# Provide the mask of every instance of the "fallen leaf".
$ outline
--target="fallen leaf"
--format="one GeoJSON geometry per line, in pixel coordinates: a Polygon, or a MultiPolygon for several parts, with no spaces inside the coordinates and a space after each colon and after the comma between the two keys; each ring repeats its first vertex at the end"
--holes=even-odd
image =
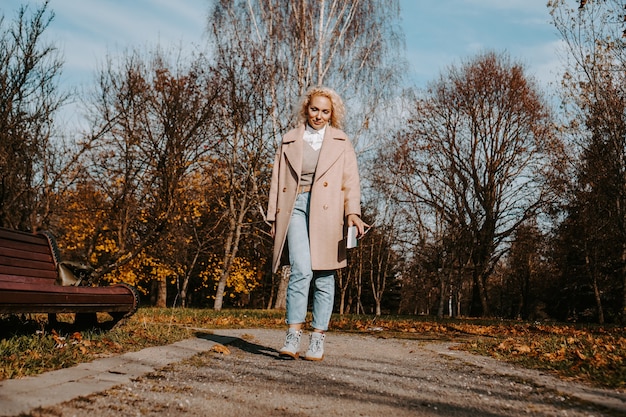
{"type": "Polygon", "coordinates": [[[215,344],[215,345],[211,347],[210,351],[223,354],[225,355],[229,355],[231,353],[229,349],[225,346],[220,344],[215,344]]]}

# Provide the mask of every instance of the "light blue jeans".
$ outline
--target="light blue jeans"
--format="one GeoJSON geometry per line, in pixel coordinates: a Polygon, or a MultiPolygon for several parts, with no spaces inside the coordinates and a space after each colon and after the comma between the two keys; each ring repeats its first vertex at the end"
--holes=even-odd
{"type": "Polygon", "coordinates": [[[314,284],[313,307],[312,311],[313,319],[311,325],[315,329],[327,331],[333,307],[335,287],[334,270],[326,271],[312,270],[309,236],[309,215],[310,193],[298,193],[288,229],[287,238],[291,270],[287,291],[286,310],[286,316],[287,324],[296,324],[305,323],[308,303],[309,288],[312,280],[314,284]]]}

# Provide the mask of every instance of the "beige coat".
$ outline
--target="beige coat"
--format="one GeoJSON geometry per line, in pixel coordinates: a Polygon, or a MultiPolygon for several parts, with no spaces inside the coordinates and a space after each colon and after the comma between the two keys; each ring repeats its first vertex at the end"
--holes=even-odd
{"type": "MultiPolygon", "coordinates": [[[[346,267],[346,248],[344,234],[344,221],[348,214],[361,215],[360,200],[360,186],[356,155],[350,141],[344,132],[327,125],[311,190],[309,220],[309,231],[312,265],[313,270],[332,270],[346,267]]],[[[273,272],[278,270],[285,245],[287,231],[297,195],[302,163],[304,124],[284,135],[282,142],[276,154],[273,170],[267,214],[268,220],[275,223],[275,229],[273,259],[273,272]]]]}

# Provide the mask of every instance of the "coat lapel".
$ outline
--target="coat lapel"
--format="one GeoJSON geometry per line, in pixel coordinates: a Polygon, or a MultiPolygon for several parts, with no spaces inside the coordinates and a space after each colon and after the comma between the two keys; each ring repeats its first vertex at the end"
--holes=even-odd
{"type": "Polygon", "coordinates": [[[299,184],[299,179],[301,174],[302,166],[304,124],[302,126],[289,132],[283,139],[283,145],[285,149],[284,153],[288,163],[297,177],[299,184]]]}
{"type": "Polygon", "coordinates": [[[325,132],[322,148],[321,149],[315,176],[316,180],[317,180],[323,176],[343,153],[345,149],[345,141],[347,138],[341,130],[335,129],[328,125],[325,132]]]}

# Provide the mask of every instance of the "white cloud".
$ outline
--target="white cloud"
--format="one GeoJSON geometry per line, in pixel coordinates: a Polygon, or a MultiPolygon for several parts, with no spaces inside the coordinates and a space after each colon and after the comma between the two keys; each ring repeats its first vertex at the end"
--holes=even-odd
{"type": "Polygon", "coordinates": [[[108,54],[115,54],[129,49],[162,46],[188,46],[202,44],[209,2],[204,0],[52,0],[48,7],[56,15],[46,33],[48,39],[58,45],[62,51],[65,59],[63,82],[79,85],[90,83],[98,66],[102,64],[108,54]]]}
{"type": "Polygon", "coordinates": [[[461,0],[461,2],[473,7],[492,10],[503,10],[520,11],[530,13],[536,13],[538,14],[542,13],[547,14],[546,0],[461,0]]]}

